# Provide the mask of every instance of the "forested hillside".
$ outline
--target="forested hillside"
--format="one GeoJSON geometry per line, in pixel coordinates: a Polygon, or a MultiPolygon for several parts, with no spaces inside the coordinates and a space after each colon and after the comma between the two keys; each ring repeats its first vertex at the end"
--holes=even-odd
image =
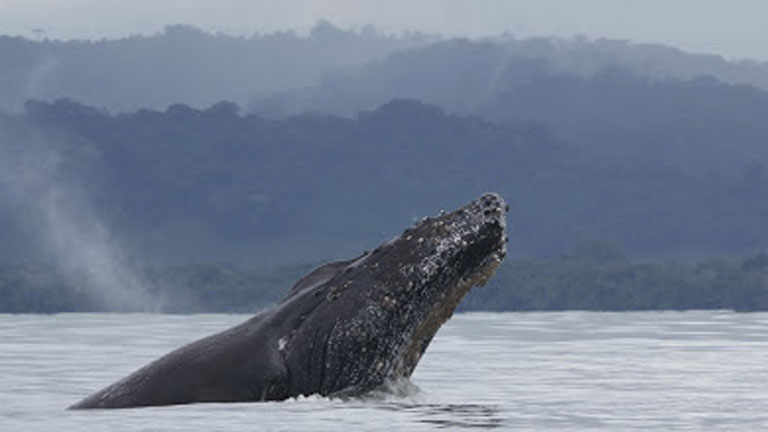
{"type": "Polygon", "coordinates": [[[351,81],[360,94],[344,95],[341,100],[330,99],[329,108],[353,114],[370,95],[384,95],[366,108],[371,109],[394,97],[420,98],[420,93],[394,94],[391,88],[377,87],[381,77],[394,79],[403,74],[414,74],[411,81],[398,80],[405,90],[431,85],[431,80],[443,81],[447,77],[474,74],[458,85],[433,95],[462,107],[493,93],[491,78],[511,59],[544,63],[552,71],[587,78],[607,67],[619,67],[645,78],[686,80],[709,74],[722,82],[748,84],[768,89],[768,65],[750,61],[727,61],[719,56],[688,53],[662,45],[634,44],[627,41],[543,38],[525,39],[504,35],[473,43],[425,34],[386,34],[369,25],[354,29],[341,29],[326,21],[319,21],[309,34],[282,32],[237,36],[207,33],[192,26],[174,25],[155,35],[93,41],[31,40],[0,35],[0,110],[20,110],[27,99],[51,101],[65,97],[109,110],[163,109],[174,102],[202,108],[224,99],[251,106],[262,114],[283,115],[316,108],[321,101],[314,90],[307,94],[303,89],[310,87],[333,93],[339,85],[351,81]],[[450,61],[436,58],[441,52],[452,55],[450,61]],[[474,95],[476,84],[491,85],[474,95]],[[451,53],[451,45],[468,46],[451,53]],[[490,50],[495,58],[487,59],[490,50]]]}
{"type": "MultiPolygon", "coordinates": [[[[177,104],[166,110],[113,115],[66,100],[52,104],[29,102],[26,114],[9,120],[16,128],[37,130],[37,150],[55,151],[59,157],[58,181],[87,191],[88,201],[110,226],[146,258],[174,261],[216,259],[289,261],[322,259],[352,253],[387,239],[419,217],[458,206],[487,190],[498,191],[512,203],[513,253],[519,256],[552,256],[584,240],[608,241],[622,247],[630,257],[652,258],[689,257],[749,253],[761,250],[768,240],[768,176],[759,160],[732,172],[686,170],[674,161],[648,158],[643,164],[617,163],[602,156],[598,149],[566,142],[543,126],[511,122],[499,123],[448,114],[434,106],[401,99],[349,119],[329,116],[302,116],[275,121],[238,113],[237,106],[223,102],[201,111],[177,104]]],[[[735,154],[744,150],[736,139],[721,145],[735,154]]],[[[705,125],[707,117],[681,126],[681,130],[705,125]]],[[[689,143],[692,160],[697,156],[694,143],[689,143]]],[[[4,250],[5,257],[14,257],[14,251],[4,250]]]]}
{"type": "Polygon", "coordinates": [[[613,163],[663,165],[702,171],[739,170],[753,163],[768,164],[765,139],[768,134],[768,125],[764,120],[768,111],[768,93],[753,86],[727,84],[708,75],[688,80],[653,78],[621,64],[608,65],[588,75],[565,72],[547,58],[534,58],[513,54],[501,44],[460,40],[438,43],[422,48],[395,53],[383,60],[371,63],[357,73],[324,82],[317,86],[274,96],[252,106],[255,112],[267,116],[308,111],[352,116],[360,110],[374,109],[394,98],[413,98],[442,107],[450,112],[480,117],[496,123],[505,121],[530,122],[546,125],[554,135],[587,148],[596,148],[595,157],[604,158],[613,163]]]}
{"type": "Polygon", "coordinates": [[[315,26],[310,35],[302,36],[287,31],[246,37],[238,37],[206,33],[196,28],[183,25],[168,26],[163,33],[151,36],[137,36],[114,40],[85,41],[31,40],[0,35],[0,110],[18,110],[27,99],[52,100],[65,97],[114,110],[133,110],[141,108],[163,108],[177,102],[204,107],[221,100],[230,100],[243,103],[253,97],[314,84],[327,74],[342,70],[351,71],[368,61],[398,50],[425,44],[435,38],[422,35],[409,35],[397,37],[380,34],[370,27],[357,31],[343,31],[322,20],[315,26]]]}
{"type": "Polygon", "coordinates": [[[187,298],[174,311],[229,310],[275,300],[299,272],[318,262],[352,256],[388,240],[421,217],[460,206],[487,190],[501,193],[510,203],[510,258],[490,287],[471,297],[467,307],[514,309],[626,309],[718,307],[765,310],[765,251],[768,240],[768,91],[760,90],[765,65],[688,54],[664,47],[605,41],[495,38],[484,41],[437,41],[425,35],[387,36],[372,30],[342,31],[323,21],[307,36],[284,33],[242,38],[207,34],[186,26],[170,27],[161,35],[95,42],[31,41],[0,36],[0,52],[14,61],[0,63],[0,259],[0,293],[6,296],[2,311],[81,310],[100,307],[82,286],[140,286],[156,295],[187,298]],[[254,284],[262,291],[245,293],[254,284]]]}

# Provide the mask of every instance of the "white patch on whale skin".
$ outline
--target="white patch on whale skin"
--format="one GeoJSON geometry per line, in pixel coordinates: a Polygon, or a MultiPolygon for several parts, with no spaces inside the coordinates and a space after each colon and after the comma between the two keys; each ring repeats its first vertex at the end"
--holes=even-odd
{"type": "Polygon", "coordinates": [[[278,351],[283,351],[285,348],[287,344],[287,338],[284,336],[280,338],[277,343],[277,347],[278,351]]]}

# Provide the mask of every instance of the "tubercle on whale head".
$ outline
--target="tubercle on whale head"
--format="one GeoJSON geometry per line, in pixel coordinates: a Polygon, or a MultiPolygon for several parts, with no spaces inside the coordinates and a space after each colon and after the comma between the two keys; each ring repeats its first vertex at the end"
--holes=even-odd
{"type": "MultiPolygon", "coordinates": [[[[426,218],[414,227],[414,231],[403,238],[407,242],[412,242],[411,247],[415,250],[421,250],[424,257],[421,270],[423,277],[430,277],[436,269],[444,269],[451,257],[456,258],[456,254],[461,254],[461,258],[470,258],[465,255],[472,252],[482,255],[496,254],[503,258],[506,253],[506,240],[505,235],[508,206],[498,194],[485,194],[480,198],[453,212],[443,214],[434,218],[426,218]]],[[[475,264],[471,259],[465,263],[469,265],[475,264]]]]}
{"type": "Polygon", "coordinates": [[[506,214],[509,208],[498,194],[487,194],[455,211],[424,219],[405,231],[401,236],[352,262],[325,283],[315,288],[324,299],[296,332],[292,345],[287,351],[290,363],[291,351],[294,359],[319,356],[310,361],[315,369],[323,368],[312,390],[322,394],[331,394],[350,389],[363,391],[382,383],[387,379],[410,376],[435,333],[452,314],[460,301],[472,286],[484,284],[506,254],[506,214]],[[307,345],[315,346],[318,329],[326,322],[332,322],[322,349],[310,348],[307,354],[307,345]]]}

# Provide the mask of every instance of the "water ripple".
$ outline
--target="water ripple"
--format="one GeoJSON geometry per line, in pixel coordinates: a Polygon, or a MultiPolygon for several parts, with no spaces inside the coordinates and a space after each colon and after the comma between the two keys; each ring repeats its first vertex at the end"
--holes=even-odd
{"type": "Polygon", "coordinates": [[[718,311],[675,313],[477,313],[456,315],[438,334],[409,383],[364,397],[347,400],[308,397],[279,403],[209,404],[108,411],[65,412],[64,407],[178,346],[247,319],[241,315],[66,314],[56,315],[0,315],[0,422],[3,430],[122,430],[133,431],[158,430],[302,430],[325,431],[350,430],[518,429],[541,430],[759,430],[768,428],[768,393],[764,390],[768,381],[768,314],[740,314],[718,311]]]}

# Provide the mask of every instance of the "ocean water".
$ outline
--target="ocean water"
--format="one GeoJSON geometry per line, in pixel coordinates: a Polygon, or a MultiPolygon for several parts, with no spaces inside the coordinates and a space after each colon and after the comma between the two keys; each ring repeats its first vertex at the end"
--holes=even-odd
{"type": "Polygon", "coordinates": [[[585,313],[471,313],[457,315],[440,330],[408,384],[360,399],[342,401],[313,397],[274,403],[206,404],[136,409],[67,411],[67,406],[180,345],[247,319],[246,315],[62,314],[58,315],[0,315],[0,431],[243,431],[436,430],[495,428],[501,430],[694,430],[762,430],[768,427],[768,313],[743,314],[716,312],[585,313]]]}

